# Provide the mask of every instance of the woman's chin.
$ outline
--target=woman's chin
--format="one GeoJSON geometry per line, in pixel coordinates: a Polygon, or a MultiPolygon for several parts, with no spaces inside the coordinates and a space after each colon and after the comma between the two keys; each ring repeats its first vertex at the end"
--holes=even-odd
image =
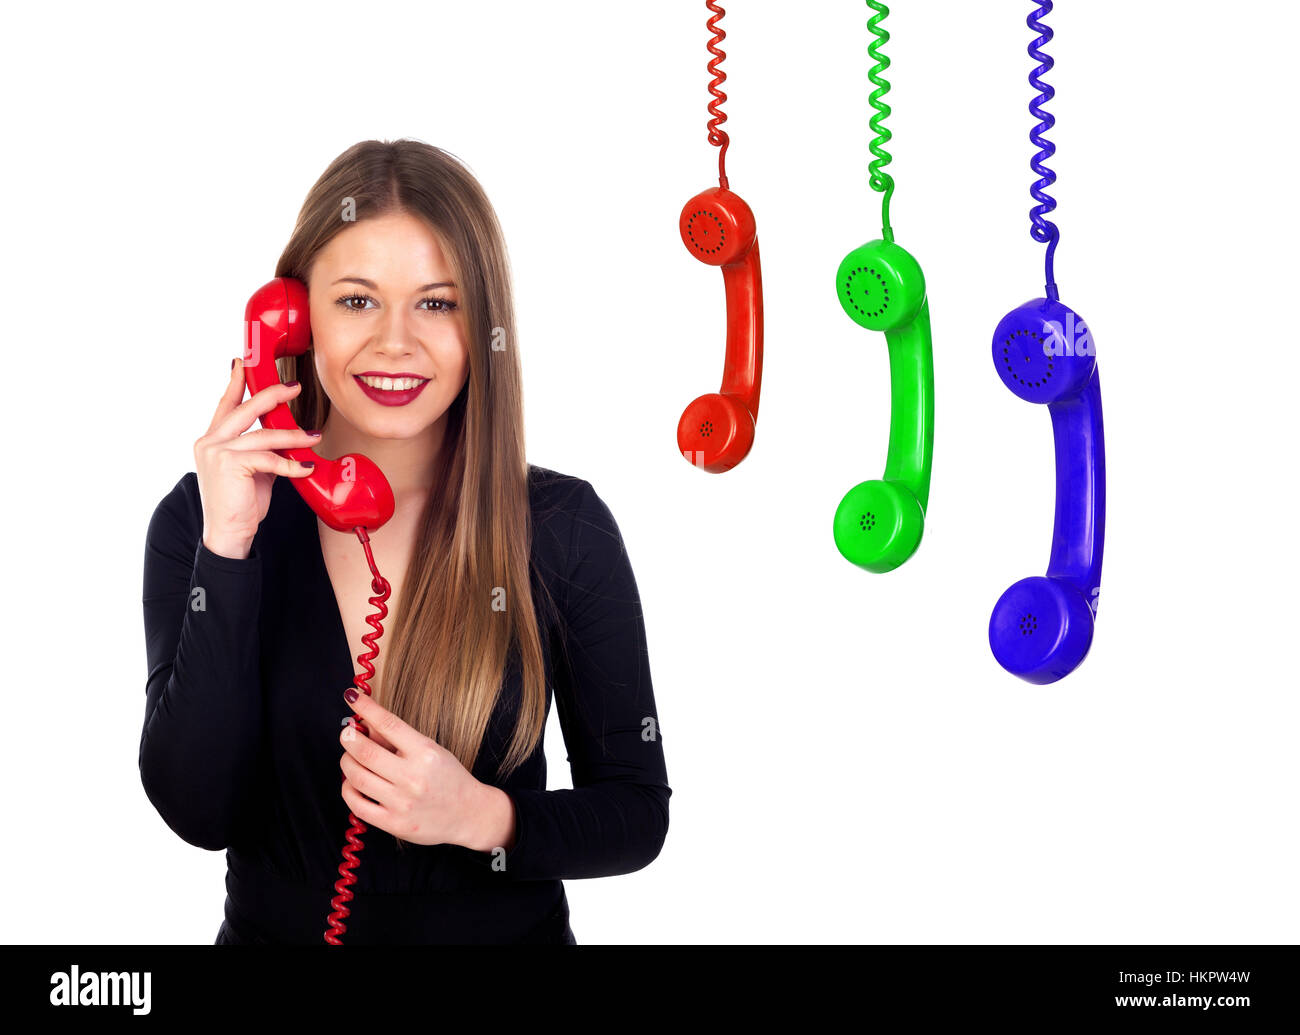
{"type": "Polygon", "coordinates": [[[445,409],[439,410],[432,406],[424,405],[417,411],[409,407],[391,408],[370,404],[364,414],[359,414],[360,420],[352,422],[359,432],[374,439],[398,440],[415,438],[425,432],[445,414],[445,409]],[[390,410],[375,414],[374,410],[390,410]]]}

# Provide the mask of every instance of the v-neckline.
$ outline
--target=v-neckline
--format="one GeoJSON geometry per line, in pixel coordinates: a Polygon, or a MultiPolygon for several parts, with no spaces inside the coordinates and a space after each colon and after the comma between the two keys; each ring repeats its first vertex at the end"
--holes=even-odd
{"type": "Polygon", "coordinates": [[[347,685],[355,685],[356,666],[353,658],[345,624],[324,556],[319,518],[294,487],[289,486],[290,493],[296,500],[299,507],[303,538],[310,541],[310,546],[305,547],[308,554],[308,562],[314,566],[314,585],[303,585],[328,599],[327,609],[331,613],[334,627],[331,636],[332,649],[335,654],[334,663],[339,665],[339,670],[347,672],[347,685]],[[341,665],[338,656],[340,649],[342,653],[341,665]]]}

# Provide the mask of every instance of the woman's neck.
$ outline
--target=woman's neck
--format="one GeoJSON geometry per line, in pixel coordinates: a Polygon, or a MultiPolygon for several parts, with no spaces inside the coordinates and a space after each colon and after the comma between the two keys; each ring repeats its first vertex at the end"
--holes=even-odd
{"type": "Polygon", "coordinates": [[[383,439],[365,435],[331,412],[325,423],[318,451],[324,457],[335,458],[351,453],[365,455],[378,466],[391,486],[398,506],[424,500],[432,489],[438,458],[443,442],[446,425],[446,414],[416,437],[408,439],[383,439]]]}

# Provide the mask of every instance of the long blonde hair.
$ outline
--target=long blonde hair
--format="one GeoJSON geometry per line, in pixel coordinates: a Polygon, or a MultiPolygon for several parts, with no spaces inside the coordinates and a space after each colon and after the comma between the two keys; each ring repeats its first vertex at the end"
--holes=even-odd
{"type": "MultiPolygon", "coordinates": [[[[521,370],[517,348],[508,253],[495,212],[475,176],[451,153],[414,139],[359,141],[334,160],[309,192],[275,274],[306,281],[314,258],[333,236],[357,222],[399,209],[422,219],[439,241],[460,291],[460,307],[467,316],[469,380],[449,408],[435,484],[417,530],[415,550],[391,631],[386,630],[383,706],[449,750],[472,772],[500,692],[507,663],[515,657],[522,679],[522,697],[512,739],[497,772],[504,777],[528,757],[540,739],[545,725],[545,666],[530,580],[531,523],[524,438],[521,370]],[[344,221],[345,198],[354,206],[344,221]],[[504,592],[505,608],[494,608],[504,592]]],[[[300,427],[323,428],[331,405],[317,378],[311,353],[280,360],[282,378],[299,380],[303,388],[289,406],[300,427]]]]}

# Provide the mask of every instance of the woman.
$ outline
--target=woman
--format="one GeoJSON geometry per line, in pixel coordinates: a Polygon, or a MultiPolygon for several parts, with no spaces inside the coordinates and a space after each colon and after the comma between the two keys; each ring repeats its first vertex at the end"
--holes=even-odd
{"type": "Polygon", "coordinates": [[[637,586],[616,522],[589,482],[525,462],[520,373],[506,248],[493,210],[477,181],[452,155],[421,142],[361,142],[337,157],[310,192],[275,273],[308,285],[312,347],[302,356],[279,361],[285,383],[245,399],[243,365],[237,360],[211,423],[194,447],[195,466],[158,505],[148,529],[144,572],[144,607],[149,669],[139,764],[145,792],[171,829],[190,844],[227,853],[225,918],[216,943],[324,943],[350,811],[367,827],[342,944],[574,943],[562,880],[634,872],[656,858],[667,832],[669,796],[637,586]],[[351,690],[371,607],[371,573],[358,539],[325,526],[290,484],[310,469],[272,451],[303,446],[329,457],[356,452],[373,459],[394,489],[396,513],[370,537],[376,565],[393,587],[370,698],[351,690]],[[547,791],[542,738],[553,690],[572,772],[574,789],[547,791]],[[303,432],[254,428],[257,418],[285,401],[303,432]]]}

